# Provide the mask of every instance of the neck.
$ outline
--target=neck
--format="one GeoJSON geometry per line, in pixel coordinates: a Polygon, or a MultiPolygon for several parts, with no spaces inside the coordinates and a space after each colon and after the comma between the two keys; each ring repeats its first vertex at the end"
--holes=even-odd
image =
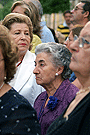
{"type": "Polygon", "coordinates": [[[19,56],[19,60],[18,61],[24,60],[23,59],[27,51],[20,51],[19,56]]]}
{"type": "Polygon", "coordinates": [[[56,78],[54,81],[54,82],[48,84],[43,87],[46,89],[48,96],[49,97],[54,95],[54,94],[61,84],[63,80],[64,79],[60,79],[59,75],[57,80],[56,78]]]}

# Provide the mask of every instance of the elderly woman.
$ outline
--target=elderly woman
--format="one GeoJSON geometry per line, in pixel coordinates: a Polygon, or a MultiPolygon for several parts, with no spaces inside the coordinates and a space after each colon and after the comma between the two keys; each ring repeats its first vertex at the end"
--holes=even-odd
{"type": "Polygon", "coordinates": [[[69,105],[65,110],[52,124],[49,128],[47,134],[48,135],[90,135],[90,22],[88,22],[82,30],[81,30],[79,38],[72,44],[71,43],[70,48],[72,51],[72,55],[71,59],[70,68],[72,69],[82,85],[82,88],[77,93],[75,97],[69,105]]]}
{"type": "Polygon", "coordinates": [[[35,53],[35,47],[39,44],[41,43],[41,38],[40,40],[41,36],[41,29],[39,15],[38,11],[35,5],[31,2],[28,4],[24,3],[26,2],[21,1],[18,1],[14,2],[11,8],[11,12],[14,13],[18,13],[23,14],[27,16],[31,19],[33,27],[33,38],[32,43],[33,45],[31,50],[30,51],[34,53],[35,53]]]}
{"type": "Polygon", "coordinates": [[[3,135],[9,135],[13,134],[18,135],[35,135],[40,134],[40,126],[37,120],[36,112],[35,111],[31,106],[27,100],[22,96],[12,87],[7,83],[14,77],[14,73],[16,72],[16,66],[17,58],[16,54],[19,52],[17,52],[17,48],[13,43],[13,47],[12,49],[12,45],[8,36],[8,30],[5,26],[1,25],[0,26],[0,134],[3,135]]]}
{"type": "Polygon", "coordinates": [[[36,83],[42,86],[46,89],[46,91],[41,93],[37,98],[35,101],[34,106],[37,112],[37,116],[39,121],[41,125],[41,134],[44,135],[46,134],[47,129],[50,125],[64,110],[67,106],[72,100],[76,95],[76,93],[78,90],[78,88],[69,82],[68,78],[70,77],[71,71],[69,68],[71,54],[68,49],[64,46],[60,44],[56,43],[45,43],[38,45],[35,52],[36,54],[35,67],[34,71],[33,71],[36,77],[36,83]]]}
{"type": "Polygon", "coordinates": [[[29,17],[26,16],[21,14],[15,13],[11,13],[7,15],[2,22],[3,25],[6,26],[9,30],[9,34],[11,38],[12,42],[16,44],[19,50],[19,59],[17,63],[17,70],[13,80],[10,83],[11,86],[13,87],[30,102],[33,107],[33,105],[35,100],[37,96],[38,95],[43,91],[42,87],[38,85],[37,84],[35,79],[35,75],[33,74],[33,70],[35,66],[34,62],[35,58],[35,54],[30,52],[29,50],[28,50],[30,46],[31,48],[32,37],[33,39],[32,28],[32,24],[29,17]]]}

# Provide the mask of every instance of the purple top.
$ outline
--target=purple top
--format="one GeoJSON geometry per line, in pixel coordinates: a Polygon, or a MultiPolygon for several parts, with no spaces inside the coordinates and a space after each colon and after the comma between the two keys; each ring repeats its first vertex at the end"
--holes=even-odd
{"type": "Polygon", "coordinates": [[[45,135],[48,128],[53,121],[60,115],[73,99],[76,95],[76,93],[79,89],[77,87],[70,83],[71,82],[67,79],[68,80],[64,80],[59,87],[57,91],[54,95],[56,98],[57,96],[58,102],[55,108],[53,109],[55,110],[50,110],[47,105],[44,109],[46,94],[47,92],[46,91],[41,93],[36,99],[34,105],[34,107],[37,113],[37,117],[38,117],[42,106],[42,112],[43,112],[41,116],[39,121],[41,125],[41,134],[44,135],[45,135]]]}

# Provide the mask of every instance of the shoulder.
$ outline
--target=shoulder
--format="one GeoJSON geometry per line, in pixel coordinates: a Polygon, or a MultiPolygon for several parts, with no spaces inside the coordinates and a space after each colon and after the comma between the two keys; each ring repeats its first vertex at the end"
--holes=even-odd
{"type": "Polygon", "coordinates": [[[68,79],[64,80],[62,84],[62,88],[66,89],[64,90],[65,94],[64,95],[68,101],[68,102],[72,102],[71,101],[76,95],[76,94],[79,90],[76,86],[71,83],[70,82],[68,79]]]}
{"type": "Polygon", "coordinates": [[[21,135],[24,134],[24,135],[31,134],[35,134],[40,133],[40,125],[38,123],[37,119],[36,112],[32,106],[31,108],[31,106],[27,100],[12,88],[9,92],[5,94],[4,100],[6,99],[6,101],[4,101],[4,105],[5,108],[3,110],[2,120],[0,120],[0,124],[2,125],[0,128],[3,133],[10,134],[12,133],[21,135]],[[5,114],[5,118],[4,116],[5,114]],[[35,122],[36,120],[36,124],[35,122]],[[9,130],[6,130],[7,129],[9,130]]]}
{"type": "Polygon", "coordinates": [[[37,97],[34,103],[34,107],[41,104],[45,98],[46,94],[46,91],[43,92],[37,96],[37,97]]]}
{"type": "Polygon", "coordinates": [[[24,60],[26,60],[24,61],[29,60],[29,62],[32,61],[33,63],[36,57],[35,54],[31,52],[28,50],[25,55],[24,58],[23,62],[24,60]]]}
{"type": "Polygon", "coordinates": [[[64,28],[63,24],[61,24],[57,27],[60,28],[64,28]]]}

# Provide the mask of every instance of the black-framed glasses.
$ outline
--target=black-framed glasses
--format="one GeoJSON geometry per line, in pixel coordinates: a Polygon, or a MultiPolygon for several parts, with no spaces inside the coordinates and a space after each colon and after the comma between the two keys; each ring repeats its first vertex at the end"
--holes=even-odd
{"type": "Polygon", "coordinates": [[[81,48],[84,47],[85,42],[86,44],[90,44],[90,42],[85,39],[82,37],[78,38],[78,36],[76,34],[74,37],[74,41],[77,40],[78,40],[79,44],[80,49],[81,48]]]}
{"type": "Polygon", "coordinates": [[[83,10],[83,8],[80,8],[76,6],[73,10],[75,11],[79,10],[83,10]]]}

